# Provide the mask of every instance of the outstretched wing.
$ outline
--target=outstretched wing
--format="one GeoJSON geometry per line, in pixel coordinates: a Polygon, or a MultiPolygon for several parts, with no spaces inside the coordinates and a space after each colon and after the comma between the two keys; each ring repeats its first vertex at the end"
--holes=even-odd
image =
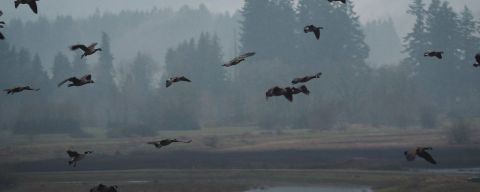
{"type": "Polygon", "coordinates": [[[98,43],[92,43],[89,47],[88,45],[88,49],[92,50],[95,49],[95,48],[97,44],[98,43]]]}
{"type": "Polygon", "coordinates": [[[180,77],[179,76],[178,80],[181,81],[191,82],[189,79],[184,76],[180,77]]]}
{"type": "Polygon", "coordinates": [[[236,59],[240,60],[244,59],[248,57],[254,56],[256,53],[254,52],[250,52],[246,53],[237,57],[236,59]]]}
{"type": "Polygon", "coordinates": [[[320,29],[316,28],[312,31],[314,31],[315,36],[317,39],[317,41],[320,37],[320,29]]]}
{"type": "Polygon", "coordinates": [[[293,95],[290,93],[285,93],[284,96],[288,101],[292,102],[293,100],[293,95]]]}
{"type": "Polygon", "coordinates": [[[167,88],[172,85],[172,81],[168,80],[166,80],[166,86],[167,88]]]}
{"type": "Polygon", "coordinates": [[[88,75],[84,75],[82,78],[81,76],[81,80],[86,81],[87,81],[91,80],[91,76],[92,78],[91,74],[86,74],[88,75]]]}
{"type": "Polygon", "coordinates": [[[480,53],[476,54],[475,58],[478,63],[480,64],[480,53]]]}
{"type": "Polygon", "coordinates": [[[79,155],[79,153],[75,151],[69,150],[66,151],[70,158],[71,157],[75,157],[79,155]]]}
{"type": "Polygon", "coordinates": [[[36,1],[32,1],[28,3],[28,4],[32,10],[35,14],[38,14],[37,6],[36,1]]]}
{"type": "Polygon", "coordinates": [[[429,162],[433,164],[437,164],[435,160],[433,158],[427,151],[423,150],[423,151],[417,154],[419,156],[423,158],[429,162]]]}
{"type": "Polygon", "coordinates": [[[5,39],[4,35],[0,32],[0,39],[3,40],[5,39]]]}
{"type": "Polygon", "coordinates": [[[76,81],[80,81],[75,77],[71,77],[67,79],[66,79],[58,84],[58,87],[62,86],[63,84],[69,81],[73,82],[76,81]]]}
{"type": "Polygon", "coordinates": [[[89,49],[85,46],[86,45],[79,44],[71,46],[71,50],[75,50],[80,49],[84,51],[87,51],[89,49]]]}

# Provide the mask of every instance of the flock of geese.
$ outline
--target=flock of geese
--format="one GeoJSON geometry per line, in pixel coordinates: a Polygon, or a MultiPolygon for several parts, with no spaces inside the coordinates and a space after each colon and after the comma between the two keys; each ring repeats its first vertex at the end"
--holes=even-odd
{"type": "MultiPolygon", "coordinates": [[[[293,102],[293,95],[302,93],[309,96],[310,92],[305,84],[297,87],[293,86],[281,87],[275,86],[267,90],[266,95],[266,99],[275,96],[284,96],[288,101],[293,102]]],[[[432,150],[432,147],[417,147],[403,152],[405,157],[409,161],[413,161],[417,156],[424,159],[431,164],[438,164],[426,150],[432,150]]],[[[76,87],[94,83],[91,73],[78,78],[79,77],[71,77],[64,80],[58,84],[58,88],[69,81],[68,87],[76,86],[76,87]]],[[[74,45],[69,48],[73,51],[78,50],[84,51],[80,58],[83,58],[103,50],[100,48],[96,48],[97,43],[94,43],[88,46],[81,44],[74,45]]],[[[82,153],[68,149],[67,153],[70,158],[68,164],[74,167],[76,167],[78,163],[88,155],[93,153],[93,151],[86,151],[82,153]]],[[[254,56],[256,52],[249,52],[234,58],[222,65],[224,67],[231,67],[240,64],[248,58],[254,56]]],[[[146,143],[153,145],[157,148],[161,148],[169,145],[173,143],[190,143],[193,141],[191,140],[184,141],[176,139],[165,139],[161,140],[148,142],[146,143]]],[[[294,85],[301,83],[306,83],[314,79],[317,79],[321,77],[322,73],[316,73],[318,74],[304,76],[304,77],[295,78],[290,82],[294,85]]],[[[21,4],[27,4],[36,15],[38,12],[36,0],[15,0],[15,9],[21,4]]],[[[13,94],[25,91],[40,91],[29,86],[20,86],[3,90],[8,94],[13,94]]],[[[166,86],[167,88],[178,82],[192,82],[186,76],[177,76],[166,79],[166,86]]],[[[324,28],[313,25],[308,25],[304,27],[304,33],[314,33],[316,39],[320,40],[320,31],[324,28]]],[[[107,186],[100,184],[89,191],[92,192],[116,192],[118,187],[116,186],[107,186]]],[[[444,51],[431,51],[431,50],[424,53],[424,57],[435,57],[439,59],[443,58],[444,51]]],[[[476,63],[472,66],[476,67],[480,67],[480,52],[475,57],[476,63]]],[[[346,0],[327,0],[330,2],[340,2],[346,5],[346,0]]],[[[3,28],[4,23],[6,22],[0,21],[0,28],[3,28]]],[[[5,39],[2,33],[0,33],[0,39],[5,39]]],[[[0,10],[0,16],[4,14],[0,10]]]]}

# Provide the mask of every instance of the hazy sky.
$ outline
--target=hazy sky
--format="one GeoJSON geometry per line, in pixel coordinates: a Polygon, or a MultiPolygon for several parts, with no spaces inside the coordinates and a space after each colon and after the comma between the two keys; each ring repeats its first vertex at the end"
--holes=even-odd
{"type": "MultiPolygon", "coordinates": [[[[155,6],[159,8],[169,7],[174,9],[184,5],[197,6],[202,3],[206,5],[211,10],[217,12],[232,12],[241,8],[243,4],[243,0],[39,0],[39,9],[40,15],[50,16],[63,15],[72,15],[76,17],[83,17],[91,15],[97,10],[109,12],[117,12],[123,10],[148,10],[155,6]]],[[[360,17],[361,21],[364,22],[378,18],[386,18],[391,17],[394,21],[401,36],[408,32],[413,22],[412,18],[405,14],[408,4],[413,0],[355,0],[355,8],[360,17]]],[[[15,11],[12,0],[0,0],[0,7],[5,13],[5,20],[14,17],[35,18],[31,13],[28,6],[24,6],[15,11]]],[[[448,0],[456,10],[460,10],[467,4],[479,18],[480,14],[480,0],[448,0]]]]}

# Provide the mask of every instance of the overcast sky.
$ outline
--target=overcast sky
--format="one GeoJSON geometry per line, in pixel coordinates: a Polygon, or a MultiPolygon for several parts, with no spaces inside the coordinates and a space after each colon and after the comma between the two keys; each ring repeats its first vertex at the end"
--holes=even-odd
{"type": "MultiPolygon", "coordinates": [[[[243,0],[41,0],[38,2],[40,15],[51,17],[59,15],[72,15],[75,17],[83,17],[91,15],[97,10],[109,12],[118,12],[122,10],[148,10],[154,7],[162,8],[169,7],[175,9],[183,5],[197,6],[202,3],[206,5],[211,10],[217,12],[233,12],[241,8],[243,4],[243,0]]],[[[355,0],[355,8],[363,23],[373,19],[391,17],[394,21],[401,36],[408,32],[413,23],[412,18],[405,13],[408,5],[413,0],[355,0]]],[[[5,13],[5,20],[15,17],[22,17],[28,19],[35,18],[31,13],[29,9],[26,5],[16,10],[14,9],[13,0],[0,0],[0,7],[5,13]]],[[[480,15],[480,0],[448,0],[456,10],[461,10],[466,5],[473,10],[478,19],[480,15]]]]}

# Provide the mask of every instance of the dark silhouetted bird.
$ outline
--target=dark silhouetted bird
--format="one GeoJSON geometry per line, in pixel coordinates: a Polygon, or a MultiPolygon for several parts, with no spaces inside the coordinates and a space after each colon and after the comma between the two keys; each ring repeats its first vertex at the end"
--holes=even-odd
{"type": "Polygon", "coordinates": [[[80,49],[84,52],[82,56],[80,57],[82,58],[87,56],[92,55],[98,51],[102,51],[102,49],[100,48],[95,48],[97,44],[98,43],[92,43],[91,45],[87,47],[86,45],[79,44],[71,46],[71,50],[73,51],[74,50],[80,49]]]}
{"type": "Polygon", "coordinates": [[[312,32],[314,33],[316,38],[318,39],[316,40],[320,39],[320,30],[324,28],[322,27],[317,27],[313,25],[309,25],[304,27],[304,32],[307,33],[312,32]]]}
{"type": "Polygon", "coordinates": [[[94,187],[90,189],[90,192],[117,192],[118,186],[115,185],[111,186],[107,186],[103,184],[99,184],[99,185],[94,187]]]}
{"type": "Polygon", "coordinates": [[[176,139],[163,139],[165,140],[155,141],[147,142],[147,144],[151,144],[155,146],[156,148],[160,148],[171,144],[176,142],[183,143],[191,143],[192,141],[193,140],[183,141],[176,139]]]}
{"type": "Polygon", "coordinates": [[[442,59],[443,57],[444,52],[442,51],[428,51],[424,53],[424,57],[437,57],[438,59],[442,59]]]}
{"type": "Polygon", "coordinates": [[[311,93],[305,85],[303,85],[299,87],[287,87],[283,88],[276,86],[267,90],[266,95],[266,97],[267,101],[269,97],[278,96],[284,96],[288,101],[292,102],[293,100],[293,95],[301,93],[308,95],[311,93]]]}
{"type": "Polygon", "coordinates": [[[189,79],[183,76],[179,76],[181,77],[172,77],[166,80],[166,86],[167,88],[173,84],[174,83],[182,81],[187,82],[192,82],[189,79]]]}
{"type": "Polygon", "coordinates": [[[17,7],[21,4],[28,4],[33,12],[36,14],[38,13],[36,1],[40,1],[38,0],[15,0],[15,8],[19,8],[17,7]]]}
{"type": "Polygon", "coordinates": [[[91,79],[91,75],[89,74],[87,75],[85,75],[79,79],[80,78],[75,77],[71,77],[63,81],[58,84],[58,87],[62,86],[64,83],[69,82],[71,83],[67,85],[69,86],[67,87],[78,86],[82,86],[88,84],[93,83],[95,82],[91,79]]]}
{"type": "Polygon", "coordinates": [[[293,84],[304,83],[305,83],[311,80],[317,78],[321,78],[319,77],[323,74],[321,73],[317,73],[316,75],[301,77],[302,78],[297,78],[293,79],[291,83],[293,84]]]}
{"type": "Polygon", "coordinates": [[[330,2],[341,2],[345,4],[346,4],[346,0],[327,0],[330,2]]]}
{"type": "Polygon", "coordinates": [[[242,62],[247,58],[255,55],[257,53],[253,52],[248,52],[250,53],[246,53],[235,58],[234,58],[228,62],[222,65],[222,66],[226,67],[230,67],[238,64],[242,62]]]}
{"type": "Polygon", "coordinates": [[[406,158],[408,161],[412,161],[414,160],[416,156],[418,156],[433,164],[437,164],[437,163],[433,158],[427,151],[428,150],[433,150],[433,148],[431,147],[419,147],[406,151],[404,151],[404,154],[406,158]]]}
{"type": "Polygon", "coordinates": [[[480,65],[480,53],[477,53],[475,56],[476,63],[472,65],[475,67],[479,67],[480,65]]]}
{"type": "Polygon", "coordinates": [[[87,151],[83,153],[79,153],[75,151],[69,150],[66,151],[70,158],[71,158],[68,163],[69,165],[73,165],[73,167],[76,167],[78,162],[83,159],[89,154],[91,154],[94,152],[92,151],[87,151]]]}
{"type": "Polygon", "coordinates": [[[41,89],[34,89],[29,86],[26,86],[22,87],[16,87],[8,89],[4,89],[5,92],[7,92],[7,94],[12,94],[13,96],[13,94],[28,90],[34,91],[38,91],[41,89]]]}
{"type": "MultiPolygon", "coordinates": [[[[4,28],[5,22],[4,21],[0,21],[0,28],[4,28]]],[[[0,39],[3,40],[5,39],[4,35],[0,32],[0,39]]],[[[0,9],[0,16],[4,15],[3,14],[3,13],[0,9]]]]}

